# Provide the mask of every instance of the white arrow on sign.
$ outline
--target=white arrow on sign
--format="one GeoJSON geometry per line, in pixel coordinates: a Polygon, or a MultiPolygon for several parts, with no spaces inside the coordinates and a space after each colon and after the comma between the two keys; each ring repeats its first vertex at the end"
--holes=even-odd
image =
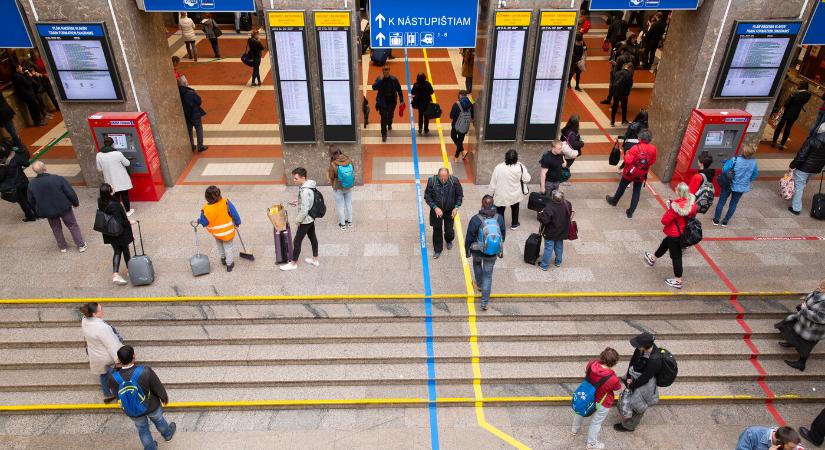
{"type": "Polygon", "coordinates": [[[375,37],[375,38],[378,42],[379,46],[383,46],[383,42],[386,37],[382,34],[384,33],[379,32],[375,37]]]}
{"type": "Polygon", "coordinates": [[[383,21],[386,20],[384,16],[380,13],[375,17],[375,20],[378,24],[378,29],[382,28],[383,24],[383,21]]]}

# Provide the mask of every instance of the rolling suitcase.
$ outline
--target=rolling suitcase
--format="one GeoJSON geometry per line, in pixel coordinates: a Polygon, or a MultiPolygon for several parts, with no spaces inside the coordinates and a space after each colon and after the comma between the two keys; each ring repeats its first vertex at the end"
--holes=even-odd
{"type": "Polygon", "coordinates": [[[287,224],[285,230],[279,231],[273,228],[275,248],[275,260],[276,264],[285,264],[291,261],[291,258],[293,250],[293,246],[291,230],[289,224],[287,224]]]}
{"type": "Polygon", "coordinates": [[[129,278],[133,286],[139,286],[152,284],[155,278],[155,274],[152,262],[149,257],[145,254],[140,225],[140,221],[137,221],[137,223],[141,245],[141,254],[137,255],[136,245],[133,240],[134,253],[135,255],[130,259],[127,265],[129,278]]]}
{"type": "Polygon", "coordinates": [[[825,172],[821,173],[820,181],[819,192],[813,196],[812,201],[812,205],[810,213],[811,217],[820,220],[825,220],[825,194],[822,193],[822,188],[823,178],[825,178],[825,172]]]}
{"type": "Polygon", "coordinates": [[[525,244],[524,255],[524,261],[531,265],[536,265],[539,260],[542,241],[542,236],[536,233],[532,233],[528,238],[525,244]]]}
{"type": "Polygon", "coordinates": [[[196,254],[189,258],[189,261],[192,273],[195,277],[211,273],[210,261],[207,256],[200,253],[197,226],[197,222],[192,222],[193,229],[195,234],[195,240],[196,254]]]}

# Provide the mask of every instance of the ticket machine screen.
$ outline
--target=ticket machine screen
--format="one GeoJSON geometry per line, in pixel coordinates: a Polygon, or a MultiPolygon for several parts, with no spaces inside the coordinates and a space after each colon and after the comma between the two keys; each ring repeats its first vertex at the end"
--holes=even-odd
{"type": "Polygon", "coordinates": [[[106,132],[102,133],[102,138],[111,138],[113,141],[113,148],[119,151],[130,161],[130,165],[127,169],[130,174],[139,174],[148,173],[148,170],[143,153],[140,149],[135,135],[130,132],[125,132],[106,132]]]}

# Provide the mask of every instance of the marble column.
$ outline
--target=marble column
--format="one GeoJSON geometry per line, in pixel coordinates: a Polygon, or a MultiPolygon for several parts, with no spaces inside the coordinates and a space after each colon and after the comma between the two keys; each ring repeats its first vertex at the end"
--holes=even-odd
{"type": "Polygon", "coordinates": [[[91,187],[103,181],[95,166],[95,145],[86,119],[95,112],[104,111],[120,112],[127,111],[137,111],[140,103],[140,110],[148,113],[152,125],[160,159],[163,178],[167,186],[172,186],[183,171],[192,156],[177,86],[173,73],[162,13],[148,13],[138,10],[134,0],[81,0],[70,1],[34,0],[30,2],[21,2],[34,30],[35,17],[40,21],[91,22],[105,22],[108,32],[112,55],[121,78],[125,102],[60,102],[62,114],[77,156],[85,183],[91,187]],[[116,32],[115,19],[120,29],[120,35],[116,32]]]}
{"type": "MultiPolygon", "coordinates": [[[[538,163],[541,156],[548,148],[548,142],[527,142],[522,139],[528,116],[527,112],[530,86],[529,70],[525,72],[525,78],[522,82],[518,112],[519,123],[516,133],[516,142],[484,142],[484,127],[488,96],[488,81],[493,69],[488,63],[492,58],[493,44],[489,41],[494,33],[495,13],[499,4],[499,0],[480,0],[472,96],[475,103],[475,114],[474,127],[477,144],[471,147],[476,152],[472,160],[476,184],[488,184],[495,166],[504,161],[504,155],[508,149],[516,149],[519,154],[519,159],[529,170],[534,181],[540,178],[540,167],[538,163]]],[[[527,36],[527,45],[523,61],[526,68],[532,68],[539,34],[535,32],[540,18],[540,9],[580,9],[581,0],[518,0],[509,0],[497,10],[509,10],[513,9],[532,10],[531,29],[527,36]]],[[[448,153],[452,153],[454,149],[450,147],[448,153]]]]}
{"type": "MultiPolygon", "coordinates": [[[[277,10],[305,10],[305,14],[307,55],[308,59],[312,113],[314,117],[316,141],[312,143],[282,143],[285,174],[287,181],[291,180],[291,170],[297,167],[304,167],[308,172],[309,178],[317,181],[318,185],[329,185],[326,174],[329,166],[329,150],[333,147],[339,148],[353,160],[357,185],[363,183],[363,161],[362,157],[360,119],[361,103],[359,91],[360,69],[360,52],[357,48],[357,41],[360,18],[358,14],[356,2],[348,2],[348,6],[344,9],[344,3],[339,0],[278,0],[277,10]],[[312,11],[323,10],[345,10],[349,10],[351,19],[350,38],[351,69],[350,76],[352,96],[351,100],[355,106],[353,116],[356,133],[356,141],[351,143],[328,143],[324,141],[323,125],[324,117],[322,106],[321,85],[321,63],[317,48],[317,41],[312,11]]],[[[273,65],[273,81],[277,89],[277,75],[273,65]]],[[[269,38],[270,52],[274,45],[269,38]]],[[[279,101],[276,94],[275,102],[279,101]]],[[[268,7],[268,1],[263,4],[268,7]]]]}
{"type": "MultiPolygon", "coordinates": [[[[670,181],[675,168],[678,152],[691,111],[695,108],[720,109],[744,109],[749,100],[737,99],[712,99],[713,92],[735,20],[798,20],[805,0],[788,0],[779,2],[774,0],[705,0],[697,11],[677,11],[673,13],[657,74],[649,111],[650,115],[649,124],[659,153],[657,162],[652,169],[663,181],[670,181]]],[[[765,122],[757,132],[747,133],[743,146],[757,147],[764,128],[765,122]]],[[[771,111],[773,99],[767,110],[771,111]]]]}

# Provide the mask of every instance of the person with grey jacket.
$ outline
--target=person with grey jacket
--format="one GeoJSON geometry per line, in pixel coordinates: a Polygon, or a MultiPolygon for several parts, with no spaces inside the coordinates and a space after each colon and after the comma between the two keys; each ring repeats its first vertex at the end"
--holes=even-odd
{"type": "Polygon", "coordinates": [[[210,42],[213,52],[215,58],[221,58],[218,41],[218,37],[222,35],[222,32],[216,22],[212,17],[211,13],[205,13],[201,22],[202,28],[206,37],[210,42]]]}
{"type": "Polygon", "coordinates": [[[299,210],[296,217],[296,221],[298,226],[293,242],[293,254],[290,262],[279,267],[283,271],[288,271],[298,269],[298,262],[304,237],[309,237],[313,254],[312,258],[305,258],[305,262],[316,267],[319,267],[318,254],[318,243],[315,231],[315,227],[314,218],[309,214],[314,204],[316,188],[316,181],[307,179],[307,172],[305,168],[299,167],[292,170],[291,174],[294,183],[300,186],[298,196],[298,200],[290,202],[290,206],[297,206],[299,210]]]}

